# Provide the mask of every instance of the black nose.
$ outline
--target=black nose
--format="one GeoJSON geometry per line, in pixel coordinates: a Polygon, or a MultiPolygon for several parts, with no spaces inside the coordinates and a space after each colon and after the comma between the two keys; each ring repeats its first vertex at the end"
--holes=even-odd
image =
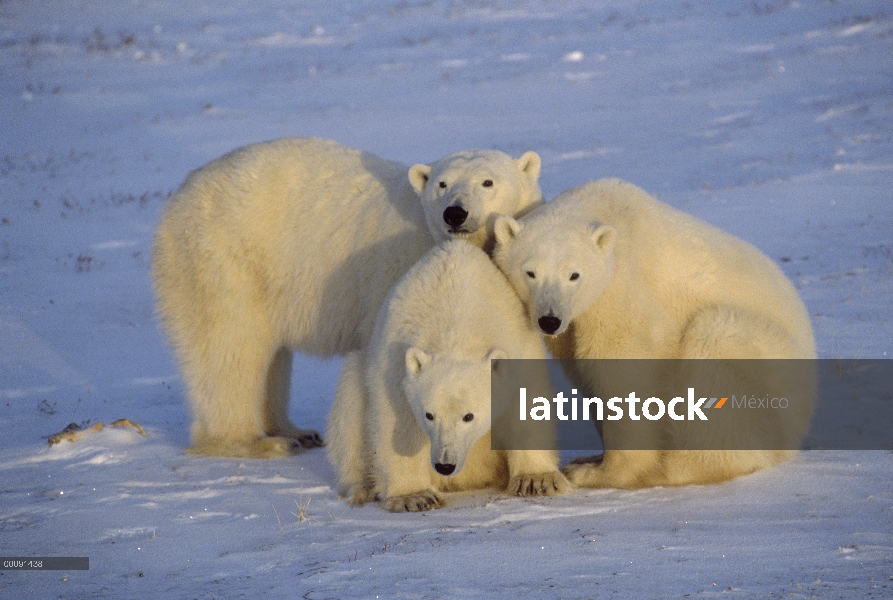
{"type": "Polygon", "coordinates": [[[451,475],[455,470],[456,465],[452,464],[436,463],[434,466],[436,471],[440,474],[446,476],[451,475]]]}
{"type": "Polygon", "coordinates": [[[468,216],[468,212],[460,206],[454,205],[446,208],[443,213],[443,218],[446,224],[454,228],[463,224],[468,216]]]}
{"type": "Polygon", "coordinates": [[[538,323],[541,330],[547,334],[552,334],[559,329],[562,323],[560,319],[556,317],[552,316],[545,316],[539,318],[538,323]]]}

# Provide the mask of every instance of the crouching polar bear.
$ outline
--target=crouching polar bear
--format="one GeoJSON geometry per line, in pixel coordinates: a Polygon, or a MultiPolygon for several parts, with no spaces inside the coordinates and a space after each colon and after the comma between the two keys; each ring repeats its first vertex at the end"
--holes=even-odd
{"type": "Polygon", "coordinates": [[[380,312],[369,349],[347,356],[329,418],[327,451],[339,477],[339,492],[355,505],[379,498],[388,511],[421,511],[443,506],[441,492],[500,486],[511,494],[552,495],[563,493],[569,485],[558,469],[558,458],[555,450],[491,451],[490,359],[500,358],[545,358],[542,338],[527,318],[521,302],[505,278],[482,250],[464,242],[452,241],[430,251],[395,287],[380,312]]]}
{"type": "Polygon", "coordinates": [[[432,164],[409,167],[320,139],[283,139],[238,149],[191,173],[169,204],[158,226],[153,249],[153,273],[159,312],[178,357],[192,413],[191,451],[197,454],[254,457],[283,456],[298,448],[321,445],[317,432],[297,428],[287,417],[292,349],[323,357],[362,349],[368,342],[379,307],[391,287],[436,241],[459,237],[482,247],[491,236],[494,213],[521,214],[543,199],[538,183],[540,158],[530,151],[517,160],[497,151],[458,152],[432,164]]]}
{"type": "MultiPolygon", "coordinates": [[[[531,321],[546,335],[549,348],[557,358],[594,359],[633,358],[672,359],[815,358],[815,343],[808,314],[794,287],[770,259],[750,244],[656,200],[636,186],[610,178],[571,189],[519,220],[503,216],[496,220],[494,259],[526,304],[531,321]]],[[[604,422],[601,430],[606,451],[600,465],[596,459],[567,466],[565,473],[576,486],[626,488],[707,483],[731,479],[784,461],[796,452],[787,450],[611,450],[612,440],[623,439],[623,425],[604,422]]],[[[767,422],[764,412],[757,413],[738,430],[717,432],[716,436],[761,436],[767,447],[796,447],[808,424],[813,399],[806,393],[807,401],[775,422],[767,422]]],[[[597,373],[591,363],[574,363],[567,373],[577,386],[590,393],[613,376],[609,369],[597,373]]],[[[677,439],[690,429],[653,431],[657,439],[677,439]]],[[[723,381],[728,391],[747,387],[733,376],[723,381]]],[[[661,427],[678,427],[665,419],[661,427]]]]}

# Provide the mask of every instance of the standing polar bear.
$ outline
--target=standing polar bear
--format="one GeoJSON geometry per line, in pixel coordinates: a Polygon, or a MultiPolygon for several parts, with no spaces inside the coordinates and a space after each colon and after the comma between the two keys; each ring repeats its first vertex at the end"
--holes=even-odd
{"type": "Polygon", "coordinates": [[[191,173],[169,204],[156,232],[153,255],[153,273],[159,312],[179,360],[193,417],[191,452],[208,455],[264,457],[285,456],[298,446],[310,447],[322,444],[317,432],[297,428],[287,417],[292,349],[327,357],[356,350],[367,345],[380,304],[393,285],[436,241],[458,236],[480,246],[486,243],[496,213],[521,214],[543,200],[538,181],[541,159],[531,151],[516,160],[498,151],[458,152],[432,164],[409,167],[320,139],[283,139],[238,149],[191,173]]]}
{"type": "MultiPolygon", "coordinates": [[[[658,201],[634,185],[611,178],[573,188],[519,221],[507,216],[496,219],[494,259],[524,301],[533,324],[548,336],[547,345],[556,357],[582,359],[648,358],[653,359],[798,359],[815,357],[815,343],[808,314],[794,287],[775,264],[752,245],[658,201]]],[[[564,473],[577,486],[630,488],[660,485],[680,485],[723,481],[779,463],[795,454],[789,450],[612,450],[612,442],[624,439],[623,425],[603,422],[604,461],[569,465],[564,473]]],[[[813,401],[808,392],[807,401],[771,423],[764,412],[744,412],[751,420],[715,433],[719,448],[729,436],[740,441],[750,435],[766,442],[764,448],[796,448],[808,424],[813,401]]],[[[567,372],[573,382],[587,392],[596,391],[615,375],[590,363],[575,362],[567,372]]],[[[654,437],[685,442],[686,426],[665,420],[654,437]]],[[[738,392],[747,382],[725,374],[724,389],[738,392]]]]}
{"type": "Polygon", "coordinates": [[[498,486],[515,495],[555,495],[568,488],[566,479],[558,470],[558,454],[553,450],[491,451],[490,360],[500,358],[546,358],[542,338],[526,317],[523,306],[511,286],[483,251],[465,242],[451,241],[430,251],[393,289],[378,317],[370,348],[350,355],[345,363],[329,418],[327,451],[339,478],[339,491],[355,505],[379,498],[388,511],[423,511],[444,505],[439,492],[498,486]]]}

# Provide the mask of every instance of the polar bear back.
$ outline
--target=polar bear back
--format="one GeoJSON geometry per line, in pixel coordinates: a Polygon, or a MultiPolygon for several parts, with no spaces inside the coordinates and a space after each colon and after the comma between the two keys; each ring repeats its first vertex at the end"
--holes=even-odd
{"type": "Polygon", "coordinates": [[[414,266],[396,286],[387,301],[378,325],[383,329],[372,337],[375,341],[407,347],[415,346],[431,354],[445,354],[460,360],[482,360],[494,347],[502,348],[510,357],[537,358],[544,356],[542,342],[526,317],[523,305],[505,277],[484,252],[471,244],[457,239],[434,248],[414,266]]]}
{"type": "Polygon", "coordinates": [[[229,290],[251,290],[257,297],[244,300],[264,310],[266,322],[287,344],[323,356],[362,346],[371,333],[377,311],[397,275],[405,272],[433,243],[419,202],[406,177],[408,167],[327,140],[290,138],[250,146],[234,151],[191,173],[179,192],[172,199],[156,236],[156,282],[163,313],[179,321],[195,321],[194,303],[217,307],[221,301],[212,295],[224,283],[229,290]]]}

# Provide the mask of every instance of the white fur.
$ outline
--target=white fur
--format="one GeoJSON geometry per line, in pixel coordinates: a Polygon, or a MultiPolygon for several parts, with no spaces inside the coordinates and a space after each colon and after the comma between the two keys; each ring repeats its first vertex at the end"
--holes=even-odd
{"type": "MultiPolygon", "coordinates": [[[[285,139],[239,148],[192,173],[167,207],[156,234],[153,256],[153,274],[160,313],[179,360],[193,417],[191,451],[202,454],[255,457],[282,456],[299,446],[321,445],[318,433],[295,427],[287,417],[292,349],[325,357],[366,347],[376,315],[391,286],[435,243],[425,222],[434,223],[443,211],[429,185],[419,181],[418,172],[449,173],[461,167],[449,185],[468,187],[463,200],[484,224],[492,210],[521,213],[542,200],[538,184],[539,160],[535,155],[516,160],[498,151],[462,152],[430,165],[413,167],[412,184],[407,166],[320,139],[285,139]],[[485,188],[466,185],[485,177],[495,183],[485,188]]],[[[486,237],[486,231],[467,235],[475,243],[486,237]]]]}
{"type": "MultiPolygon", "coordinates": [[[[524,301],[534,326],[550,328],[547,344],[554,355],[561,358],[648,358],[671,359],[700,358],[815,358],[815,344],[808,314],[794,287],[775,264],[752,245],[658,201],[636,186],[612,178],[571,189],[519,221],[504,216],[496,220],[494,258],[524,301]]],[[[607,440],[603,464],[571,464],[565,471],[573,484],[590,487],[636,487],[725,481],[793,457],[793,451],[612,451],[607,440]]],[[[802,433],[812,408],[805,406],[778,427],[802,433]]],[[[754,422],[734,435],[786,435],[764,422],[754,422]]],[[[585,369],[568,372],[578,386],[592,390],[600,376],[585,369]]],[[[606,421],[604,439],[623,434],[606,421]]],[[[743,387],[729,380],[730,390],[743,387]]]]}
{"type": "Polygon", "coordinates": [[[545,349],[538,333],[530,326],[521,303],[507,281],[482,250],[464,242],[452,241],[430,251],[395,287],[381,310],[369,350],[351,354],[346,361],[329,419],[329,455],[339,477],[339,491],[356,505],[378,497],[389,511],[417,511],[442,506],[441,492],[496,486],[523,495],[555,494],[565,491],[567,482],[558,470],[556,451],[490,451],[490,359],[495,358],[545,358],[545,349]],[[451,476],[439,475],[433,465],[456,465],[451,476]]]}

